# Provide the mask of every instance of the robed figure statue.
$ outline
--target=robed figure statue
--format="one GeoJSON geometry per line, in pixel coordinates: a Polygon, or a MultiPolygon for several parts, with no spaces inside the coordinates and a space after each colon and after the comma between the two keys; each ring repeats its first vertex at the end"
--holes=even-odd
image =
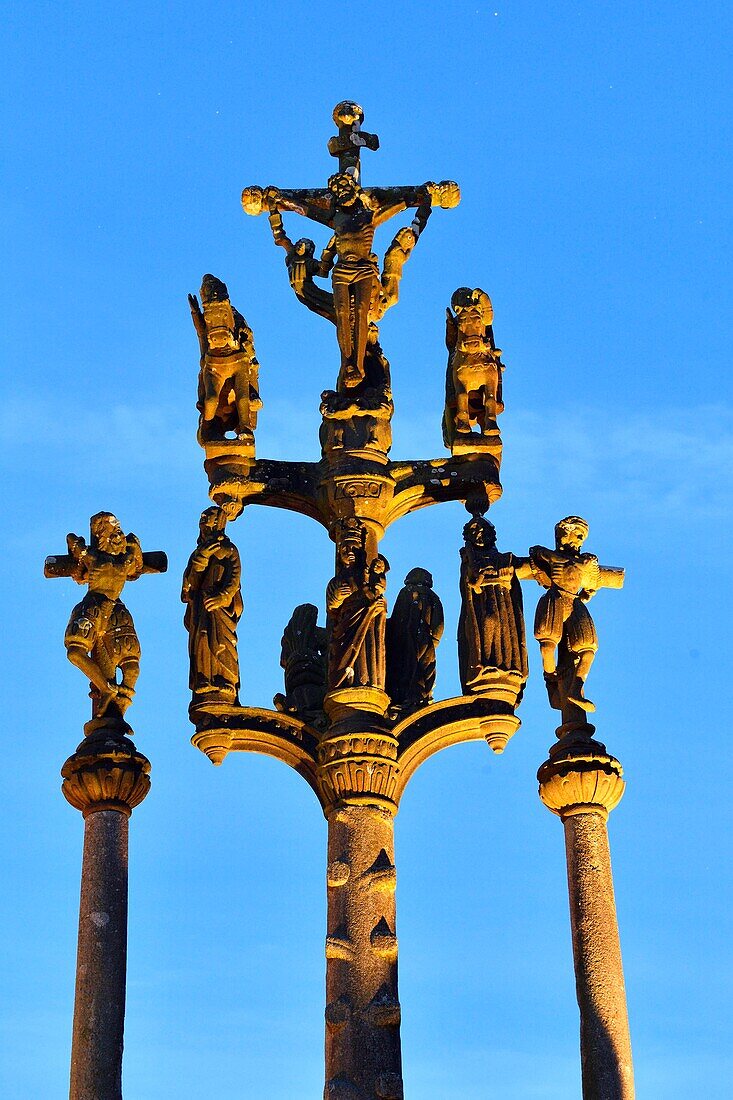
{"type": "Polygon", "coordinates": [[[444,630],[444,614],[441,601],[433,589],[433,576],[424,568],[413,568],[405,578],[404,586],[399,593],[387,623],[386,639],[387,649],[387,678],[386,689],[391,701],[391,709],[395,716],[431,703],[436,674],[436,649],[444,630]]]}
{"type": "Polygon", "coordinates": [[[212,697],[221,701],[236,702],[239,685],[236,626],[243,609],[241,593],[241,568],[238,550],[224,532],[227,517],[221,508],[212,507],[202,512],[197,546],[190,558],[184,574],[181,598],[187,604],[183,622],[189,633],[190,679],[188,684],[198,701],[212,701],[212,697]]]}
{"type": "Polygon", "coordinates": [[[384,690],[386,670],[385,663],[385,635],[387,607],[384,595],[389,564],[382,555],[378,555],[368,564],[364,551],[364,532],[359,520],[345,521],[345,532],[338,545],[336,574],[327,586],[326,599],[328,614],[328,686],[330,691],[344,688],[369,686],[384,690]]]}
{"type": "Polygon", "coordinates": [[[464,694],[483,694],[508,678],[516,681],[520,692],[527,678],[528,670],[522,597],[517,571],[523,560],[497,550],[495,528],[487,519],[475,517],[464,528],[465,545],[461,552],[461,572],[460,583],[462,600],[458,631],[460,677],[464,694]]]}

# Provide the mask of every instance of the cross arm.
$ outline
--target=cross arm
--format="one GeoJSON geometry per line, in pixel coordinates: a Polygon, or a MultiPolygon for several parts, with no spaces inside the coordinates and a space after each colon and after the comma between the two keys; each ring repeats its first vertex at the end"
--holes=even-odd
{"type": "MultiPolygon", "coordinates": [[[[47,556],[44,563],[44,576],[47,578],[72,577],[78,568],[78,561],[71,553],[62,555],[47,556]]],[[[160,551],[151,551],[142,553],[142,573],[149,573],[158,574],[166,572],[168,567],[167,553],[160,551]]]]}
{"type": "Polygon", "coordinates": [[[440,206],[445,209],[453,208],[460,203],[460,189],[454,181],[443,181],[439,183],[428,182],[418,186],[398,186],[383,188],[370,188],[366,189],[375,217],[375,223],[379,225],[403,210],[413,207],[428,206],[440,206]]]}
{"type": "Polygon", "coordinates": [[[253,186],[242,189],[242,203],[245,213],[256,216],[264,212],[293,211],[323,224],[329,224],[331,215],[331,196],[329,191],[322,189],[282,189],[272,186],[265,187],[253,186]]]}
{"type": "Polygon", "coordinates": [[[619,589],[623,588],[625,577],[625,569],[621,567],[599,566],[599,575],[600,583],[599,587],[613,589],[619,589]]]}

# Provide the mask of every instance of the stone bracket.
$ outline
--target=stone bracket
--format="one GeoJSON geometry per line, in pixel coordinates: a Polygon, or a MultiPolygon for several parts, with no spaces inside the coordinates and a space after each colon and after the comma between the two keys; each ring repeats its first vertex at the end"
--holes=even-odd
{"type": "Polygon", "coordinates": [[[191,739],[193,745],[198,748],[216,765],[220,765],[229,752],[256,752],[274,757],[294,768],[309,784],[318,796],[318,783],[316,759],[317,733],[296,717],[262,708],[254,708],[225,703],[194,703],[189,709],[189,715],[197,730],[191,739]]]}
{"type": "Polygon", "coordinates": [[[394,732],[398,739],[400,772],[395,798],[399,800],[410,778],[422,763],[437,752],[452,745],[477,740],[485,740],[496,754],[500,754],[521,724],[511,705],[485,696],[462,696],[433,703],[402,719],[395,727],[394,732]]]}
{"type": "Polygon", "coordinates": [[[352,470],[346,461],[331,467],[324,459],[319,462],[288,462],[263,459],[251,462],[247,473],[236,477],[229,471],[218,480],[214,471],[210,469],[210,495],[220,506],[235,501],[240,511],[242,505],[255,504],[281,508],[308,516],[330,529],[334,521],[345,514],[357,514],[377,524],[382,530],[401,517],[423,507],[448,501],[474,502],[477,510],[482,512],[502,496],[497,458],[489,454],[475,454],[433,460],[392,462],[366,470],[359,464],[352,470]]]}
{"type": "Polygon", "coordinates": [[[277,758],[295,769],[311,786],[325,811],[340,801],[357,804],[384,804],[395,812],[407,783],[420,764],[443,748],[468,741],[483,740],[499,755],[521,724],[510,703],[485,696],[464,696],[433,703],[401,719],[391,729],[386,721],[365,713],[362,720],[334,725],[322,734],[294,716],[270,710],[223,703],[193,703],[188,713],[196,729],[191,742],[218,766],[230,752],[256,752],[277,758]]]}

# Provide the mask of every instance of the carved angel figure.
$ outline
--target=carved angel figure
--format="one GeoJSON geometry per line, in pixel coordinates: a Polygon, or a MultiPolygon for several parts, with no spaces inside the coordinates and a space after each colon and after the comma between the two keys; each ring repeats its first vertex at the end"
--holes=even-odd
{"type": "Polygon", "coordinates": [[[189,685],[194,697],[215,698],[228,702],[236,701],[239,684],[239,671],[236,628],[243,609],[241,593],[241,568],[238,550],[225,533],[226,515],[220,507],[210,507],[201,514],[199,539],[184,572],[181,599],[187,605],[183,622],[189,633],[190,678],[189,685]]]}
{"type": "Polygon", "coordinates": [[[143,572],[143,557],[139,541],[134,534],[124,535],[116,517],[108,512],[101,512],[91,517],[89,546],[82,537],[71,534],[67,536],[68,551],[73,562],[71,574],[76,583],[88,585],[88,592],[72,611],[64,638],[68,659],[90,679],[94,717],[122,718],[132,699],[139,672],[140,645],[130,613],[119,597],[126,582],[137,579],[143,572]],[[116,681],[118,668],[121,674],[121,682],[116,681]]]}
{"type": "Polygon", "coordinates": [[[446,312],[446,344],[449,352],[446,380],[446,403],[443,424],[444,445],[451,448],[457,434],[471,432],[473,425],[477,425],[482,435],[498,435],[497,415],[503,411],[500,350],[495,347],[492,325],[493,309],[489,296],[482,289],[462,287],[453,294],[450,307],[446,312]]]}
{"type": "Polygon", "coordinates": [[[496,530],[487,519],[474,517],[464,528],[465,545],[461,552],[461,566],[460,583],[462,600],[458,631],[459,665],[463,694],[480,694],[488,689],[500,674],[513,674],[524,687],[528,674],[522,595],[518,578],[520,565],[527,559],[519,559],[510,553],[500,553],[496,546],[496,530]]]}
{"type": "Polygon", "coordinates": [[[258,362],[255,353],[252,331],[242,315],[231,306],[226,285],[210,273],[203,277],[201,288],[201,307],[195,295],[188,295],[192,317],[199,339],[201,352],[198,399],[197,406],[200,412],[199,441],[203,443],[226,438],[229,431],[240,439],[251,440],[256,427],[258,410],[263,406],[258,391],[258,362]]]}
{"type": "Polygon", "coordinates": [[[433,577],[426,569],[414,568],[407,575],[387,623],[386,639],[387,651],[387,672],[386,689],[391,701],[392,713],[397,714],[414,710],[431,702],[436,673],[436,648],[443,634],[444,618],[442,603],[433,589],[433,577]]]}

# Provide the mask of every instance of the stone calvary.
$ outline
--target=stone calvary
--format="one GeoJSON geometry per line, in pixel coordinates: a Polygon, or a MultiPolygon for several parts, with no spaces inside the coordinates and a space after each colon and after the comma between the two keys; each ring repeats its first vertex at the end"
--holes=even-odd
{"type": "MultiPolygon", "coordinates": [[[[400,1100],[404,1095],[401,1060],[394,821],[406,783],[421,763],[444,747],[478,739],[500,755],[521,725],[517,713],[529,675],[522,581],[541,585],[534,626],[550,706],[560,714],[556,739],[538,773],[540,798],[564,824],[577,994],[580,1011],[583,1096],[588,1100],[630,1100],[635,1091],[606,822],[625,790],[621,766],[596,737],[586,683],[599,643],[588,605],[600,590],[622,588],[624,573],[583,549],[589,525],[576,515],[556,523],[554,548],[536,544],[523,553],[504,550],[487,513],[501,496],[503,363],[494,335],[494,309],[485,289],[461,287],[446,296],[446,382],[441,434],[447,454],[409,459],[391,458],[393,400],[389,362],[380,342],[379,323],[397,302],[406,264],[435,211],[456,208],[462,196],[455,181],[375,188],[362,183],[361,151],[379,149],[378,137],[363,130],[363,108],[343,101],[332,112],[337,132],[327,144],[339,166],[322,188],[244,187],[241,204],[248,215],[266,214],[275,245],[283,249],[287,279],[298,301],[336,328],[335,385],[319,393],[321,458],[316,462],[271,460],[257,455],[256,422],[263,409],[253,330],[231,302],[227,282],[209,273],[189,302],[199,344],[198,431],[211,504],[201,514],[198,540],[186,566],[181,593],[189,642],[192,742],[217,766],[235,751],[266,753],[293,767],[311,786],[328,822],[326,929],[325,1100],[400,1100]],[[323,526],[334,544],[334,573],[322,597],[310,592],[285,624],[280,659],[285,681],[270,710],[243,702],[236,626],[243,611],[241,555],[228,531],[255,504],[299,511],[323,526]],[[443,608],[429,572],[417,562],[389,607],[390,566],[379,547],[387,527],[413,511],[448,501],[464,503],[468,515],[455,573],[462,597],[457,638],[461,696],[435,700],[437,653],[444,631],[443,608]],[[322,248],[286,229],[285,218],[296,215],[329,231],[322,248]],[[394,219],[398,227],[382,258],[374,251],[376,228],[394,219]]],[[[149,763],[135,751],[124,716],[138,676],[139,647],[130,615],[119,599],[125,581],[165,568],[164,555],[145,554],[108,512],[93,517],[90,544],[69,535],[67,556],[47,560],[47,576],[69,576],[89,589],[73,612],[64,638],[69,659],[90,679],[94,713],[84,742],[64,767],[64,794],[91,822],[112,815],[121,823],[147,792],[149,763]]],[[[116,1012],[92,1014],[87,978],[78,980],[71,1096],[118,1098],[124,1003],[124,934],[108,944],[84,942],[80,922],[80,950],[96,961],[95,981],[115,999],[116,1012]],[[89,1085],[112,1058],[115,1067],[103,1089],[89,1085]]],[[[97,892],[114,887],[114,858],[101,865],[99,852],[120,849],[120,828],[107,825],[97,853],[85,851],[83,875],[97,892]]]]}

